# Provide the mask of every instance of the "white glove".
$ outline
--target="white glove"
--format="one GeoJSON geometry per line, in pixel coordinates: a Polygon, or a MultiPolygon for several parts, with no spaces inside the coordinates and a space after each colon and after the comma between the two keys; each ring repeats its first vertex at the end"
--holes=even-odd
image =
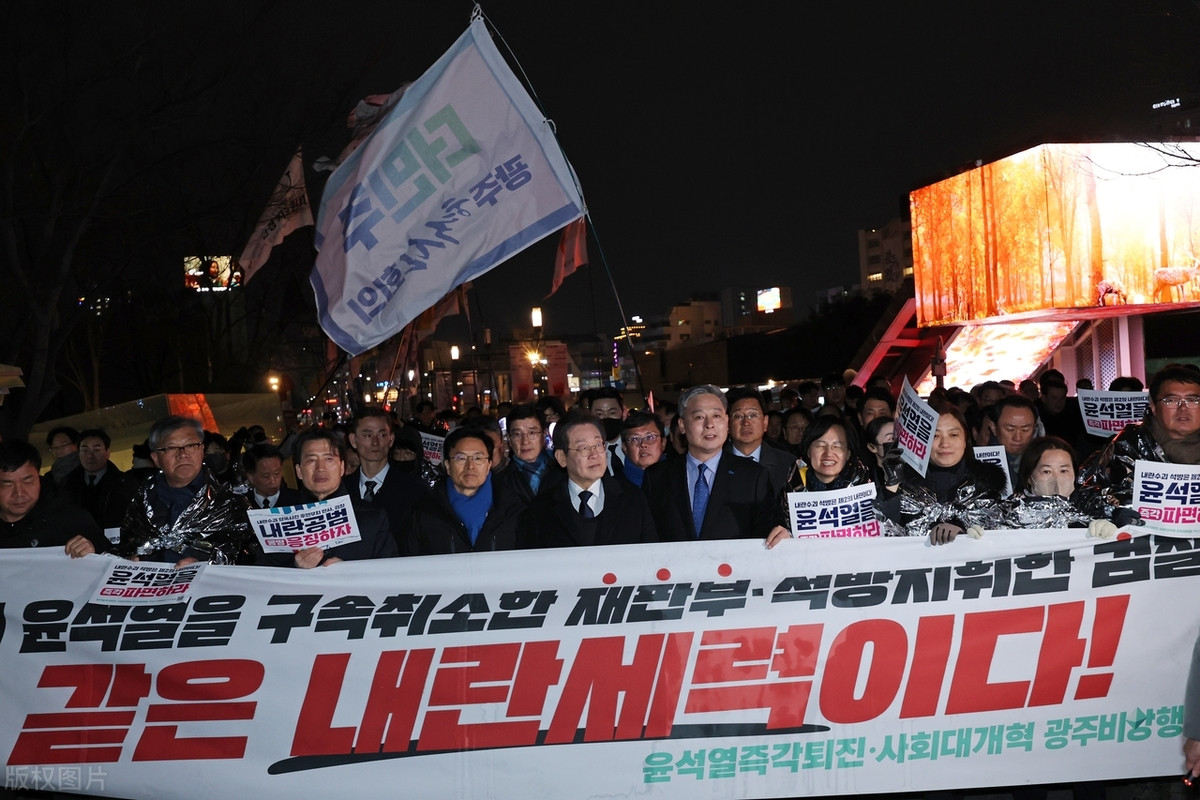
{"type": "Polygon", "coordinates": [[[1095,519],[1090,522],[1088,528],[1088,536],[1092,538],[1111,539],[1115,537],[1118,527],[1112,522],[1106,519],[1095,519]]]}
{"type": "Polygon", "coordinates": [[[976,540],[981,539],[984,534],[984,530],[977,526],[972,525],[967,527],[966,531],[967,535],[976,540]]]}

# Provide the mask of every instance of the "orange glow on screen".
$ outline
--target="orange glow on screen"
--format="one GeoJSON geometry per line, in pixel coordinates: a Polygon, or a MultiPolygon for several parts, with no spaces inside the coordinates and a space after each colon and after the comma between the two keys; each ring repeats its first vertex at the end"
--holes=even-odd
{"type": "MultiPolygon", "coordinates": [[[[1039,322],[1033,323],[976,325],[965,326],[946,349],[947,357],[947,375],[943,382],[946,387],[956,386],[965,390],[988,380],[1011,380],[1015,383],[1030,376],[1074,329],[1078,322],[1039,322]]],[[[927,374],[915,387],[919,394],[926,397],[936,386],[934,377],[927,374]]]]}
{"type": "Polygon", "coordinates": [[[1109,143],[1105,144],[1044,144],[911,193],[915,289],[919,324],[925,326],[1000,319],[1023,313],[1029,319],[1054,308],[1081,310],[1076,319],[1099,307],[1194,304],[1200,302],[1200,166],[1200,144],[1109,143]]]}

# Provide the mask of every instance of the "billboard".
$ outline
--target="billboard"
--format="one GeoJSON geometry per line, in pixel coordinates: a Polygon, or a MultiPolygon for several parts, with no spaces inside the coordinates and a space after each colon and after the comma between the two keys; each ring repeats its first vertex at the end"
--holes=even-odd
{"type": "Polygon", "coordinates": [[[915,191],[910,196],[915,287],[919,325],[926,326],[1018,318],[1086,319],[1100,315],[1141,313],[1151,306],[1200,305],[1200,144],[1106,143],[1102,144],[1044,144],[915,191]]]}
{"type": "Polygon", "coordinates": [[[224,291],[242,284],[242,271],[234,262],[231,256],[185,256],[184,261],[184,278],[185,288],[199,292],[224,291]]]}
{"type": "Polygon", "coordinates": [[[779,286],[770,288],[757,290],[757,310],[761,313],[772,313],[782,308],[781,292],[779,286]]]}

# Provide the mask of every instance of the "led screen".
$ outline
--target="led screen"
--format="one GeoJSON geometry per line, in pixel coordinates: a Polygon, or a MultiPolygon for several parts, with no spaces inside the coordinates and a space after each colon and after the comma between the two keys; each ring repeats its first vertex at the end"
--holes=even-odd
{"type": "Polygon", "coordinates": [[[1147,311],[1126,306],[1197,304],[1200,296],[1200,144],[1109,143],[1105,144],[1044,144],[915,191],[910,196],[915,287],[919,325],[926,326],[999,319],[1016,315],[1078,319],[1103,314],[1147,311]]]}
{"type": "Polygon", "coordinates": [[[185,288],[201,292],[216,291],[224,291],[241,285],[242,276],[241,271],[234,263],[231,256],[190,256],[184,258],[184,276],[185,288]]]}
{"type": "Polygon", "coordinates": [[[773,288],[757,290],[757,311],[765,313],[772,313],[781,308],[781,294],[779,286],[773,288]]]}
{"type": "MultiPolygon", "coordinates": [[[[1017,382],[1031,376],[1079,323],[1075,322],[1035,322],[1019,324],[968,325],[962,328],[946,348],[947,375],[944,379],[945,387],[956,386],[968,390],[973,386],[989,380],[1010,380],[1017,382]]],[[[914,388],[924,397],[936,387],[936,379],[927,373],[914,388]]]]}

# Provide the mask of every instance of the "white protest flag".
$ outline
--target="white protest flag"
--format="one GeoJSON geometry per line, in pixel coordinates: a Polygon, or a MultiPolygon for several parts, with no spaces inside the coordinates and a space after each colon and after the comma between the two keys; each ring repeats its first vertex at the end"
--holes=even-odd
{"type": "Polygon", "coordinates": [[[320,324],[331,340],[354,356],[389,338],[457,285],[476,277],[585,213],[570,167],[554,139],[551,128],[491,42],[482,19],[478,18],[426,74],[410,85],[367,140],[331,175],[324,191],[318,217],[316,243],[319,253],[311,278],[316,295],[320,324]]]}
{"type": "Polygon", "coordinates": [[[265,208],[238,261],[243,271],[243,280],[247,282],[268,259],[272,249],[289,234],[298,228],[314,224],[306,192],[301,151],[298,147],[265,208]]]}

